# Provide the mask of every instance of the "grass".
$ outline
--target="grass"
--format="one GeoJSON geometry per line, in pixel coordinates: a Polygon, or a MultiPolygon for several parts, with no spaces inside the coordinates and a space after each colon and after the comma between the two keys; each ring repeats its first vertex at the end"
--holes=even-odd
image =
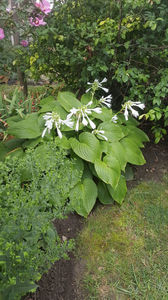
{"type": "Polygon", "coordinates": [[[82,287],[85,299],[104,300],[123,300],[127,299],[144,300],[168,300],[168,286],[167,284],[168,272],[167,268],[168,264],[168,244],[167,240],[168,234],[168,178],[165,177],[162,184],[153,182],[141,183],[135,188],[129,191],[126,201],[121,207],[117,206],[109,207],[99,206],[87,221],[85,226],[78,239],[78,251],[77,255],[83,258],[86,263],[86,265],[82,280],[82,287]]]}

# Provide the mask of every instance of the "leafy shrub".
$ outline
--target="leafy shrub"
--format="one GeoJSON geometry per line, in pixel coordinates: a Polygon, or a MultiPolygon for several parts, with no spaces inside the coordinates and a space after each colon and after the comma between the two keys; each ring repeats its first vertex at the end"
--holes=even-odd
{"type": "Polygon", "coordinates": [[[81,94],[84,92],[83,87],[87,82],[97,78],[107,77],[111,83],[110,90],[113,95],[113,108],[119,108],[123,100],[133,99],[133,101],[141,101],[145,102],[148,109],[151,110],[147,118],[152,121],[154,125],[153,129],[157,143],[166,131],[167,132],[167,74],[168,62],[167,58],[168,40],[168,29],[166,20],[168,11],[168,5],[167,0],[144,1],[140,0],[128,0],[113,1],[109,0],[91,1],[87,1],[80,0],[74,2],[72,6],[72,1],[66,1],[62,4],[58,3],[55,8],[55,19],[53,15],[48,21],[49,26],[45,31],[43,35],[39,35],[36,40],[31,49],[31,58],[30,71],[37,79],[40,74],[47,73],[54,80],[64,80],[66,84],[70,87],[72,91],[77,91],[81,94]]]}
{"type": "Polygon", "coordinates": [[[80,172],[74,166],[74,162],[65,156],[66,152],[59,150],[54,142],[50,142],[34,150],[29,150],[22,159],[13,158],[9,158],[4,162],[0,162],[0,203],[1,207],[0,214],[0,269],[1,273],[0,278],[0,296],[2,300],[18,299],[28,291],[38,287],[34,282],[39,280],[42,274],[47,271],[53,262],[63,257],[66,258],[66,252],[74,247],[72,241],[67,242],[62,242],[55,231],[52,221],[55,217],[64,217],[66,213],[72,209],[66,201],[70,191],[80,179],[80,172]]]}

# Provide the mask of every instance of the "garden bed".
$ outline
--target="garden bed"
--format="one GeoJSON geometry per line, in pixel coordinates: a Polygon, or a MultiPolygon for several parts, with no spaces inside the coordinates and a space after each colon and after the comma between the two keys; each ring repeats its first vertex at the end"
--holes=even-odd
{"type": "MultiPolygon", "coordinates": [[[[69,260],[61,260],[55,263],[46,275],[45,273],[39,282],[39,286],[35,294],[29,294],[22,299],[26,300],[70,300],[72,299],[81,300],[82,298],[78,284],[79,284],[80,278],[84,268],[85,262],[80,259],[75,257],[76,256],[71,252],[69,260]]],[[[135,185],[139,182],[143,180],[150,180],[160,182],[167,171],[168,173],[168,145],[166,141],[157,145],[148,143],[143,151],[145,158],[147,162],[144,166],[135,167],[135,179],[128,184],[130,188],[135,185]]],[[[59,234],[62,239],[71,238],[75,238],[80,230],[81,230],[85,220],[79,216],[75,214],[71,214],[68,218],[64,220],[56,221],[54,224],[59,234]]]]}

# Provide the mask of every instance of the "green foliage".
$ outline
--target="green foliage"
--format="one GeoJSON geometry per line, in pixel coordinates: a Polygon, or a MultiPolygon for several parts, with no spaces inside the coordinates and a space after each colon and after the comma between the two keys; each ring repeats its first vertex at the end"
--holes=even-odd
{"type": "MultiPolygon", "coordinates": [[[[123,201],[127,190],[126,185],[125,172],[127,163],[139,165],[143,165],[145,161],[140,148],[143,147],[143,142],[148,141],[147,135],[135,126],[139,123],[130,117],[127,122],[123,116],[122,111],[118,113],[118,118],[117,123],[113,123],[114,112],[105,106],[101,108],[99,107],[100,101],[96,100],[92,93],[81,96],[81,102],[76,98],[74,94],[67,92],[60,92],[57,100],[52,96],[42,99],[40,104],[41,108],[38,113],[30,114],[23,120],[10,120],[9,125],[8,132],[20,139],[27,138],[27,140],[22,140],[19,148],[15,148],[9,153],[9,147],[13,146],[6,143],[1,144],[1,150],[2,156],[24,154],[23,150],[28,147],[39,145],[35,151],[36,155],[40,156],[42,162],[43,170],[46,170],[45,155],[45,142],[49,139],[54,139],[57,146],[68,150],[68,156],[77,158],[73,169],[82,173],[82,178],[71,188],[70,195],[70,203],[76,212],[85,217],[90,213],[95,203],[97,196],[101,203],[112,203],[114,199],[120,205],[123,201]],[[72,128],[66,125],[66,120],[73,121],[72,128]],[[4,153],[5,149],[9,154],[4,153]],[[39,135],[44,134],[43,138],[39,135]],[[37,134],[34,133],[37,128],[37,134]],[[97,129],[93,130],[96,125],[97,129]],[[46,121],[44,124],[44,117],[46,121]],[[44,125],[46,126],[44,131],[44,125]],[[50,113],[45,112],[50,111],[50,113]]],[[[54,188],[50,187],[51,191],[54,188]]]]}
{"type": "Polygon", "coordinates": [[[0,214],[0,270],[1,274],[0,279],[0,296],[3,300],[18,299],[23,295],[30,290],[34,290],[37,286],[34,282],[39,280],[42,274],[48,270],[52,263],[62,257],[66,258],[66,252],[71,249],[73,245],[72,241],[67,242],[62,242],[55,231],[52,221],[55,218],[63,218],[72,208],[67,201],[70,191],[79,181],[82,173],[75,166],[76,161],[65,158],[66,152],[58,149],[54,142],[50,142],[35,148],[37,149],[27,151],[23,158],[9,158],[4,162],[0,162],[0,202],[1,207],[0,214]]]}
{"type": "Polygon", "coordinates": [[[83,93],[83,87],[87,82],[97,78],[107,77],[111,83],[110,91],[113,95],[112,107],[119,107],[123,100],[143,101],[150,111],[147,116],[152,122],[154,126],[152,130],[158,133],[155,133],[157,143],[167,130],[167,74],[168,62],[167,58],[168,40],[168,29],[166,20],[168,11],[168,4],[166,0],[148,1],[142,1],[126,0],[114,1],[109,0],[89,1],[78,0],[73,2],[70,0],[63,3],[56,4],[54,16],[48,19],[49,27],[45,29],[45,34],[39,35],[31,49],[31,55],[34,59],[31,64],[30,71],[37,79],[40,74],[47,73],[53,80],[57,79],[64,80],[66,84],[73,90],[78,90],[79,94],[83,93]]]}

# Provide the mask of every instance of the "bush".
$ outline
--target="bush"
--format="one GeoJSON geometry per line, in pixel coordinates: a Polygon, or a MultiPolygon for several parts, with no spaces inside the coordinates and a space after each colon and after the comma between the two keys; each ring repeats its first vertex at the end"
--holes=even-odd
{"type": "Polygon", "coordinates": [[[37,77],[41,74],[47,72],[53,80],[63,80],[73,91],[77,91],[81,94],[84,92],[83,88],[88,81],[92,81],[96,78],[101,78],[106,77],[111,84],[110,91],[113,95],[112,108],[119,108],[123,100],[144,101],[150,111],[148,117],[154,124],[153,132],[157,131],[156,138],[157,143],[165,132],[162,128],[167,128],[168,119],[167,114],[168,108],[166,100],[167,94],[167,76],[168,62],[167,58],[168,38],[168,29],[166,20],[168,11],[168,4],[166,0],[143,1],[126,0],[114,1],[107,0],[105,1],[84,1],[80,0],[74,2],[72,6],[72,1],[67,1],[63,4],[56,6],[55,19],[53,15],[48,21],[49,26],[42,35],[39,35],[31,49],[31,59],[30,69],[33,76],[37,77]]]}
{"type": "Polygon", "coordinates": [[[10,158],[5,161],[0,163],[0,203],[1,207],[0,214],[0,269],[1,273],[0,278],[0,296],[3,300],[12,299],[18,299],[28,291],[38,287],[34,282],[39,280],[42,274],[47,271],[53,262],[63,257],[67,257],[66,252],[71,249],[73,245],[72,241],[67,242],[62,242],[55,231],[52,221],[55,217],[63,218],[67,212],[72,210],[67,200],[70,190],[80,179],[80,172],[76,169],[74,170],[74,162],[67,158],[65,160],[65,151],[58,150],[54,142],[44,144],[43,149],[39,147],[34,150],[29,150],[23,158],[10,158]]]}

